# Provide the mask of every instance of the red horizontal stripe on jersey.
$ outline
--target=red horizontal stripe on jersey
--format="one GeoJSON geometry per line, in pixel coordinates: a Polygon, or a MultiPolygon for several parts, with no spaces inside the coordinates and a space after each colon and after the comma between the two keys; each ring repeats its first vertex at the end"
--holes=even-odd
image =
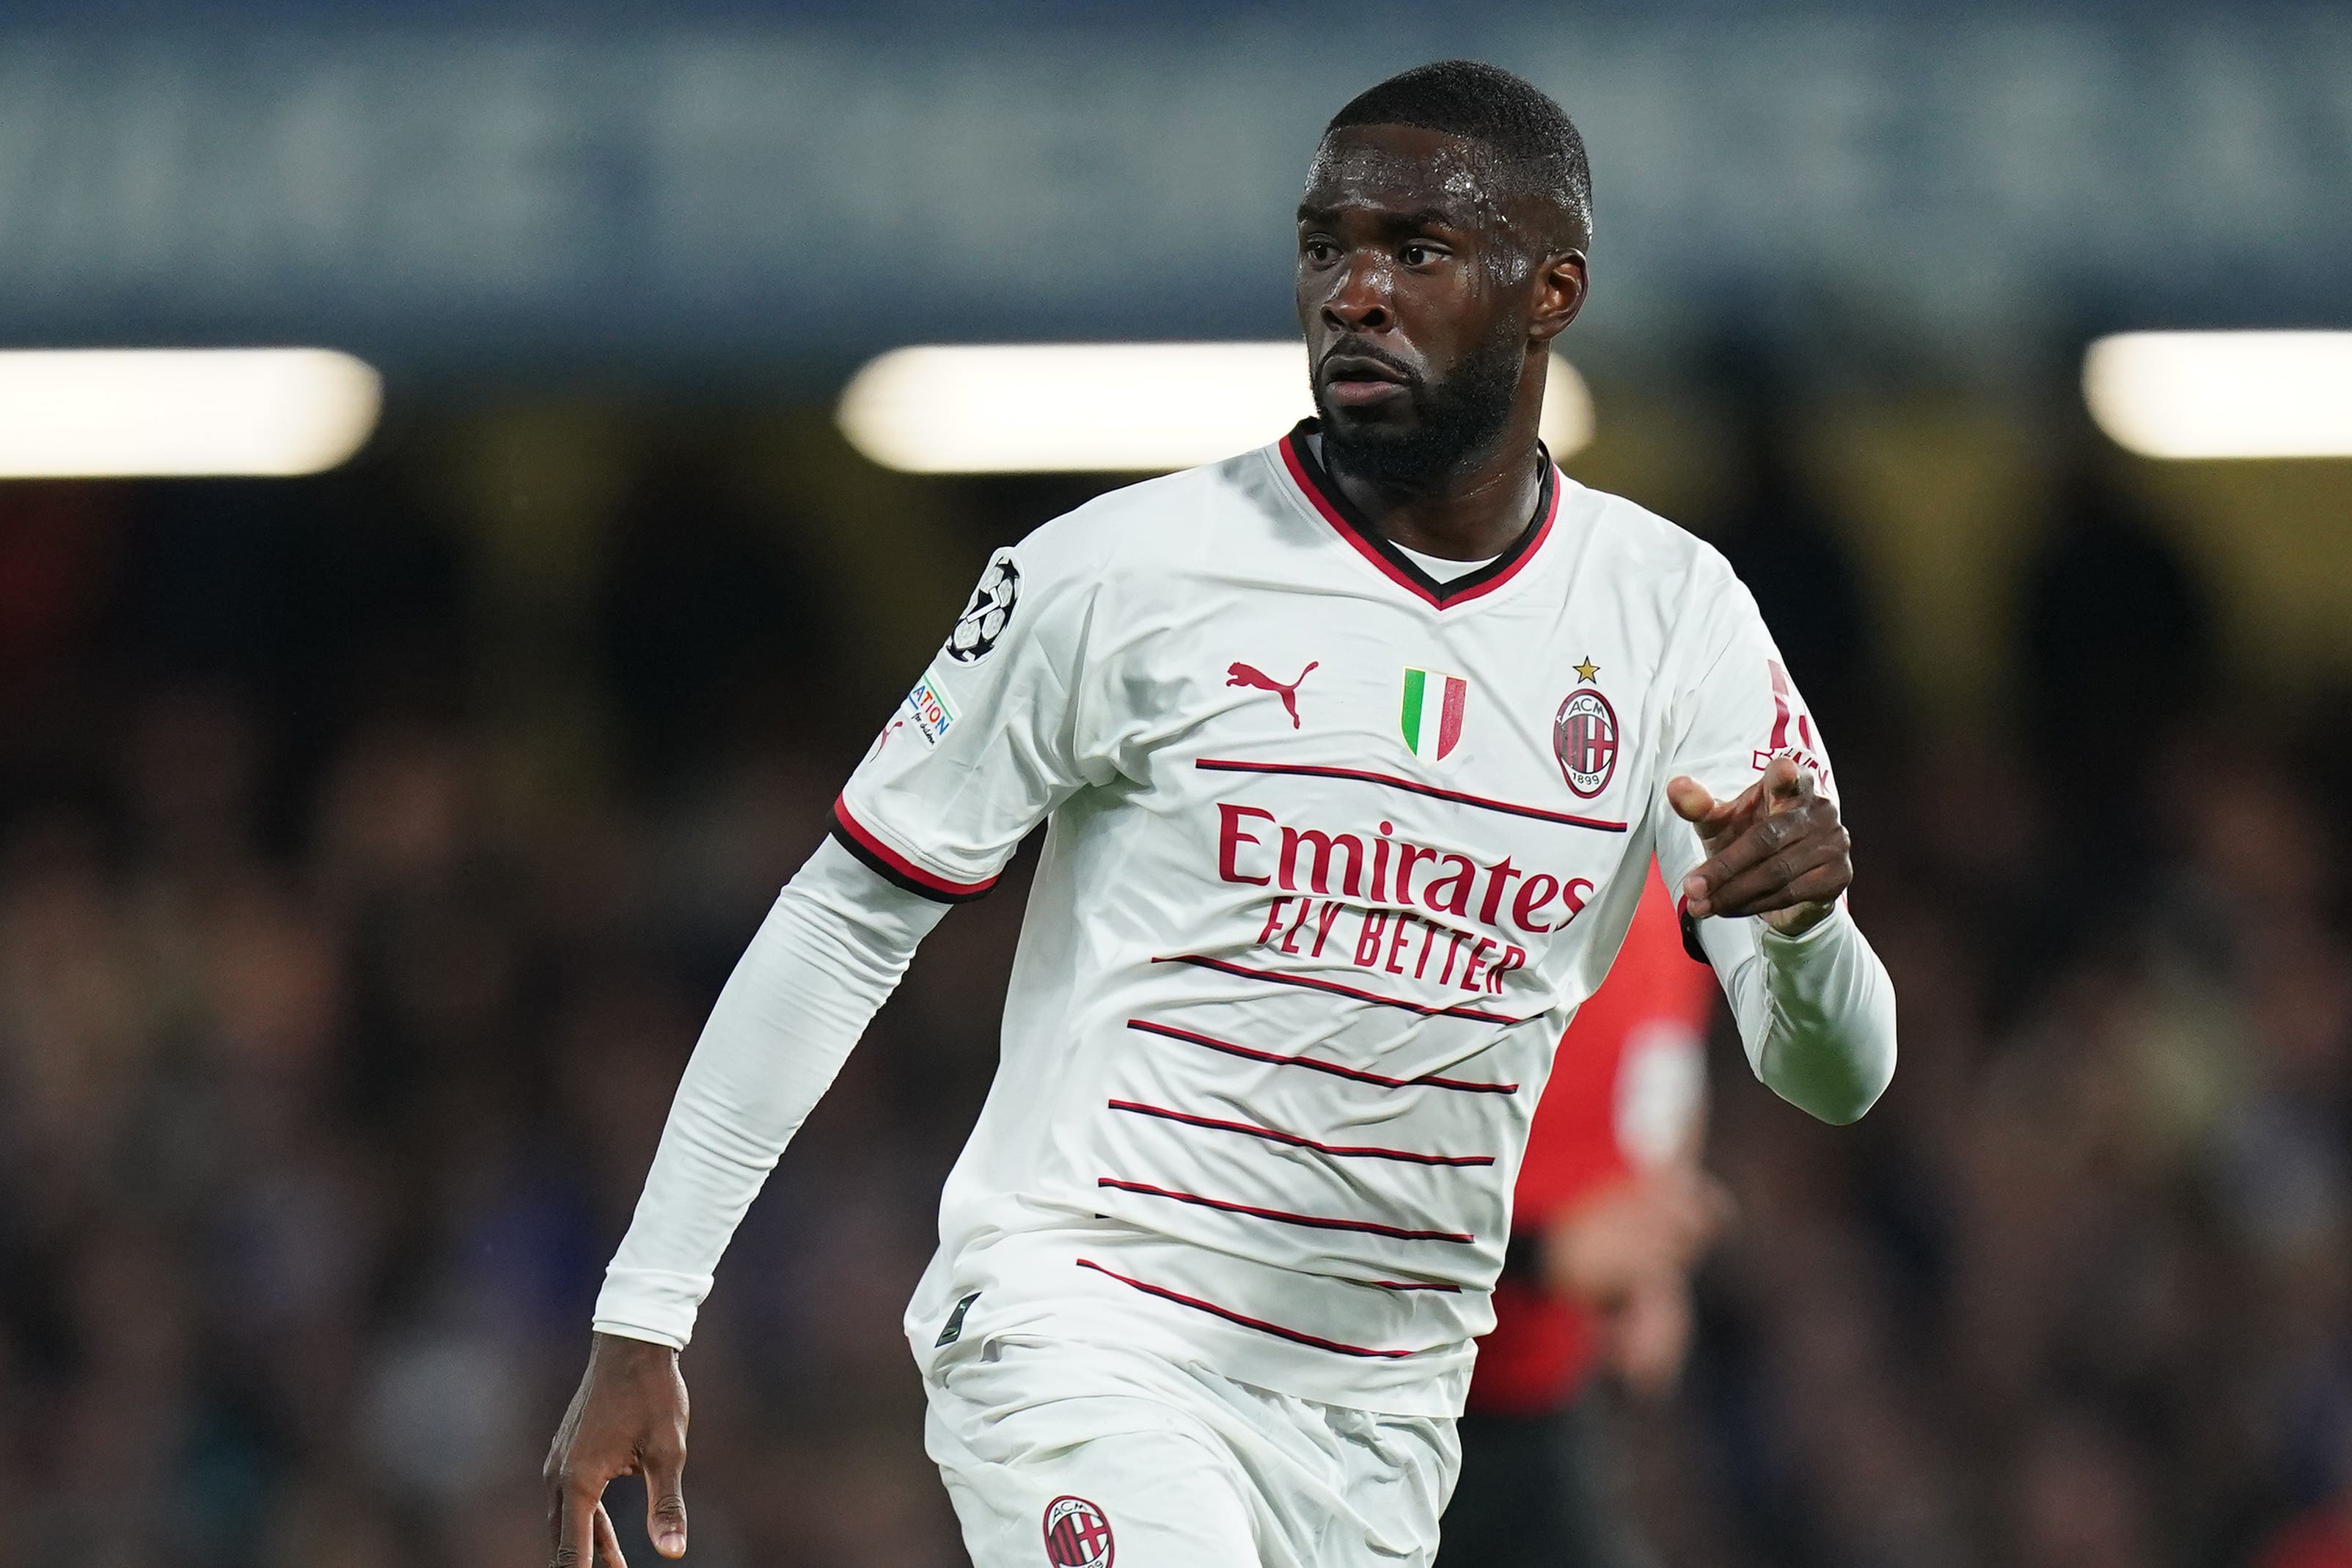
{"type": "Polygon", "coordinates": [[[1410,1351],[1373,1349],[1328,1340],[1254,1318],[1205,1300],[1121,1274],[1087,1258],[1077,1258],[1077,1266],[1093,1270],[1148,1294],[1198,1310],[1236,1324],[1313,1348],[1347,1355],[1372,1358],[1399,1359],[1415,1353],[1410,1351]]]}
{"type": "Polygon", "coordinates": [[[1109,1100],[1107,1104],[1112,1110],[1157,1118],[1193,1127],[1241,1133],[1333,1156],[1374,1158],[1439,1166],[1486,1166],[1496,1163],[1495,1156],[1432,1154],[1370,1146],[1341,1146],[1324,1143],[1300,1135],[1254,1123],[1216,1119],[1122,1100],[1109,1100]]]}
{"type": "Polygon", "coordinates": [[[835,802],[834,812],[835,820],[853,848],[863,852],[859,858],[880,863],[874,868],[893,879],[915,885],[913,890],[928,892],[956,900],[975,898],[990,889],[998,879],[993,876],[973,882],[958,882],[920,867],[894,849],[856,819],[847,806],[844,796],[835,802]]]}
{"type": "Polygon", "coordinates": [[[1426,1230],[1413,1230],[1372,1221],[1304,1215],[1256,1206],[1104,1176],[1097,1181],[1097,1186],[1167,1199],[1229,1213],[1312,1228],[1370,1234],[1399,1240],[1438,1241],[1458,1244],[1474,1244],[1477,1238],[1473,1234],[1426,1230]]]}
{"type": "Polygon", "coordinates": [[[1195,760],[1198,770],[1260,774],[1315,777],[1371,784],[1454,804],[1560,825],[1612,833],[1628,832],[1626,822],[1589,817],[1475,795],[1372,771],[1332,765],[1258,762],[1234,759],[1205,758],[1195,760]]]}
{"type": "Polygon", "coordinates": [[[1253,968],[1199,954],[1175,954],[1154,957],[1153,963],[1171,962],[1206,968],[1250,979],[1322,991],[1430,1016],[1452,1017],[1506,1026],[1517,1026],[1530,1021],[1459,1005],[1440,1007],[1379,994],[1335,982],[1253,968]]]}
{"type": "Polygon", "coordinates": [[[1461,1288],[1454,1284],[1432,1282],[1373,1280],[1360,1282],[1373,1288],[1402,1291],[1431,1291],[1445,1293],[1459,1293],[1461,1288]]]}
{"type": "Polygon", "coordinates": [[[1517,1084],[1454,1079],[1433,1075],[1409,1079],[1393,1078],[1302,1056],[1278,1054],[1246,1047],[1193,1031],[1132,1017],[1127,1021],[1128,1028],[1159,1035],[1241,1058],[1273,1065],[1296,1067],[1360,1082],[1392,1089],[1425,1087],[1468,1092],[1516,1094],[1517,1084]]]}

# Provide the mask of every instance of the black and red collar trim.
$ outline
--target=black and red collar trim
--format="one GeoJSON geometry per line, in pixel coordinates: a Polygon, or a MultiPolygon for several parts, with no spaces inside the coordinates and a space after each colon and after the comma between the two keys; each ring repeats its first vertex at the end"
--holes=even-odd
{"type": "Polygon", "coordinates": [[[1290,475],[1317,511],[1378,571],[1435,608],[1445,609],[1475,599],[1504,586],[1535,555],[1553,528],[1559,501],[1559,471],[1543,449],[1540,487],[1534,516],[1522,534],[1501,554],[1474,573],[1440,584],[1381,533],[1330,479],[1306,437],[1317,431],[1317,420],[1302,420],[1278,445],[1282,459],[1290,475]]]}

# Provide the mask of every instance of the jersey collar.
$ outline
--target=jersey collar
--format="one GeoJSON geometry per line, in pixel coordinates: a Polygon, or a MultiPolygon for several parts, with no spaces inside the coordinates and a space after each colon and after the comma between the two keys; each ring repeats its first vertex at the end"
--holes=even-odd
{"type": "Polygon", "coordinates": [[[1538,444],[1542,463],[1539,491],[1533,517],[1519,537],[1497,557],[1476,571],[1443,584],[1431,576],[1387,538],[1349,501],[1319,463],[1307,437],[1318,431],[1317,420],[1304,419],[1278,444],[1283,464],[1307,500],[1347,542],[1391,581],[1435,608],[1445,609],[1480,597],[1505,585],[1532,559],[1551,531],[1559,503],[1559,474],[1547,451],[1538,444]]]}

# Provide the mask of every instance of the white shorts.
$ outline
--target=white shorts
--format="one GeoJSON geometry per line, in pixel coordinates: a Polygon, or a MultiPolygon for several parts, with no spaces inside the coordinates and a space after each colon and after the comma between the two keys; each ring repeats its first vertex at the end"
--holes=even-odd
{"type": "Polygon", "coordinates": [[[1437,1549],[1439,1519],[1458,1471],[1459,1451],[1451,1418],[1380,1415],[1276,1394],[1147,1354],[1016,1334],[999,1334],[939,1363],[928,1387],[927,1449],[940,1467],[976,1568],[1428,1568],[1437,1549]]]}

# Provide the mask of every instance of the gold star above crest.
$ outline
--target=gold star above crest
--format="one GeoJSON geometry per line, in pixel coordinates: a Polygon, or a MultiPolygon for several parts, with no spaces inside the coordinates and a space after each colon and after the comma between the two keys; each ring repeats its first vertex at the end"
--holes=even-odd
{"type": "Polygon", "coordinates": [[[1580,684],[1593,683],[1597,678],[1598,667],[1592,663],[1588,654],[1582,661],[1572,667],[1578,675],[1580,684]]]}

